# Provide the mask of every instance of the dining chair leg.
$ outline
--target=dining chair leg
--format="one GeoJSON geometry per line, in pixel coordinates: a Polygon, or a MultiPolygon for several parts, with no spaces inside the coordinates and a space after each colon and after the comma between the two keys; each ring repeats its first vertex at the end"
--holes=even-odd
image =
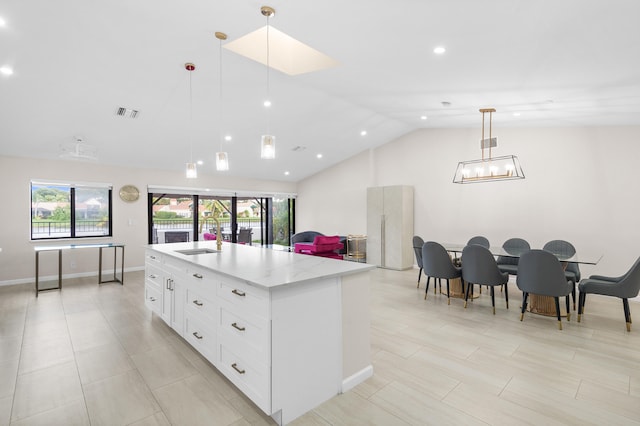
{"type": "Polygon", "coordinates": [[[573,282],[572,295],[573,309],[575,312],[576,308],[576,284],[577,283],[573,282]]]}
{"type": "Polygon", "coordinates": [[[566,309],[567,313],[567,321],[570,321],[571,314],[570,307],[570,303],[569,296],[568,294],[565,298],[566,309]]]}
{"type": "Polygon", "coordinates": [[[495,315],[495,286],[491,286],[491,291],[490,289],[492,305],[493,314],[495,315]]]}
{"type": "MultiPolygon", "coordinates": [[[[504,286],[504,290],[506,305],[507,310],[509,307],[508,289],[508,285],[506,283],[504,286]]],[[[502,286],[501,287],[502,289],[502,286]]]]}
{"type": "Polygon", "coordinates": [[[631,330],[631,324],[630,311],[629,307],[628,300],[627,298],[623,298],[623,305],[625,314],[626,328],[629,333],[631,330]]]}
{"type": "Polygon", "coordinates": [[[437,285],[439,281],[439,279],[435,278],[434,279],[434,294],[437,294],[437,285]]]}
{"type": "Polygon", "coordinates": [[[450,295],[449,288],[450,288],[449,284],[449,279],[446,279],[446,283],[447,297],[447,304],[450,305],[450,295]]]}
{"type": "Polygon", "coordinates": [[[523,292],[523,298],[521,312],[520,321],[523,321],[525,310],[526,312],[527,305],[528,293],[527,292],[523,292]]]}
{"type": "Polygon", "coordinates": [[[423,269],[424,268],[420,268],[419,271],[418,281],[417,284],[417,288],[419,288],[419,287],[421,276],[423,269]]]}
{"type": "MultiPolygon", "coordinates": [[[[431,277],[427,275],[426,276],[427,278],[425,290],[425,295],[424,299],[426,300],[428,292],[430,280],[431,277]]],[[[434,280],[435,282],[435,279],[434,280]]]]}
{"type": "Polygon", "coordinates": [[[558,321],[558,329],[561,330],[562,330],[561,316],[560,312],[559,297],[554,297],[555,304],[557,317],[558,321]]]}
{"type": "Polygon", "coordinates": [[[467,288],[465,293],[465,297],[464,308],[467,308],[467,304],[470,290],[473,288],[473,284],[472,284],[468,282],[467,284],[467,288]]]}
{"type": "Polygon", "coordinates": [[[582,292],[579,293],[578,304],[578,317],[577,321],[579,322],[581,321],[581,317],[584,311],[584,306],[586,297],[586,293],[582,292]]]}

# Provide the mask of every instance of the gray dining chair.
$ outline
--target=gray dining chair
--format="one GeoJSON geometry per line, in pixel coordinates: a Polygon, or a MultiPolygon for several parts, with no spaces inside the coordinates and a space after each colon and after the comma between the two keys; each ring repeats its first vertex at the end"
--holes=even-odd
{"type": "Polygon", "coordinates": [[[497,265],[501,272],[506,272],[510,275],[517,275],[519,256],[530,250],[530,245],[526,240],[519,238],[510,238],[503,243],[502,247],[505,252],[509,254],[513,254],[516,257],[504,256],[498,256],[497,261],[497,265]]]}
{"type": "Polygon", "coordinates": [[[533,294],[541,296],[548,296],[554,298],[559,329],[562,330],[562,326],[559,299],[561,297],[565,297],[567,313],[567,320],[570,321],[569,296],[572,285],[566,280],[563,268],[556,256],[548,251],[542,250],[531,250],[521,256],[519,261],[516,282],[518,287],[523,293],[523,297],[520,320],[523,320],[529,294],[533,294]]]}
{"type": "Polygon", "coordinates": [[[619,277],[610,277],[598,275],[592,275],[587,279],[581,280],[578,286],[579,292],[578,323],[581,319],[581,316],[584,312],[584,308],[586,297],[588,293],[617,297],[622,299],[627,331],[630,332],[632,323],[629,306],[628,299],[637,297],[640,291],[640,258],[638,258],[628,272],[619,277]]]}
{"type": "Polygon", "coordinates": [[[482,236],[473,236],[467,243],[467,245],[473,245],[471,244],[479,245],[488,249],[490,247],[490,243],[488,239],[486,237],[482,236]]]}
{"type": "Polygon", "coordinates": [[[419,288],[420,281],[423,270],[422,252],[422,248],[424,244],[424,240],[419,236],[413,236],[413,247],[416,259],[417,264],[419,268],[419,273],[417,285],[417,288],[419,288]]]}
{"type": "MultiPolygon", "coordinates": [[[[437,242],[429,241],[422,246],[422,259],[424,271],[427,277],[427,281],[425,291],[425,300],[427,297],[430,277],[434,277],[434,289],[436,285],[435,279],[446,279],[448,304],[450,304],[449,279],[462,278],[461,268],[454,266],[451,258],[445,248],[437,242]]],[[[464,280],[462,287],[464,290],[464,280]]]]}
{"type": "Polygon", "coordinates": [[[240,228],[238,232],[237,241],[239,243],[247,244],[252,245],[252,229],[250,228],[240,228]]]}
{"type": "Polygon", "coordinates": [[[471,244],[464,247],[462,254],[462,278],[467,284],[464,307],[466,308],[469,294],[474,284],[483,285],[488,285],[491,289],[491,298],[493,310],[495,316],[495,286],[500,286],[505,285],[505,295],[506,307],[508,310],[508,286],[506,286],[509,278],[509,274],[499,270],[495,259],[488,248],[475,244],[471,244]]]}
{"type": "MultiPolygon", "coordinates": [[[[562,240],[553,240],[548,242],[543,246],[543,250],[549,251],[558,257],[561,263],[563,259],[569,258],[575,255],[576,251],[575,247],[569,242],[562,240]]],[[[573,310],[576,310],[576,286],[580,281],[581,275],[578,263],[568,262],[564,270],[565,276],[567,281],[571,282],[572,286],[571,295],[572,293],[573,310]]]]}

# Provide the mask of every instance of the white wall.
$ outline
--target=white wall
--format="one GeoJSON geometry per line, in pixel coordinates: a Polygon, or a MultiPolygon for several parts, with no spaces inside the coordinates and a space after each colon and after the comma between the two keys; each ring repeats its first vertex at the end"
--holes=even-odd
{"type": "MultiPolygon", "coordinates": [[[[164,185],[172,187],[187,187],[295,193],[296,183],[254,180],[231,177],[207,176],[199,172],[199,179],[187,180],[182,173],[108,166],[93,163],[69,161],[48,161],[0,156],[0,179],[3,189],[3,205],[0,210],[0,285],[34,281],[34,245],[70,244],[70,240],[47,242],[30,242],[30,179],[111,183],[113,187],[113,238],[83,239],[82,243],[101,242],[125,243],[125,269],[141,269],[144,264],[144,247],[148,238],[146,185],[164,185]],[[118,189],[125,184],[133,184],[141,190],[140,199],[133,203],[124,203],[118,196],[118,189]]],[[[63,274],[68,275],[90,275],[98,272],[98,250],[69,250],[63,253],[63,274]],[[72,261],[77,266],[71,269],[72,261]]],[[[57,274],[57,252],[41,253],[41,277],[50,278],[57,274]]]]}
{"type": "Polygon", "coordinates": [[[427,240],[463,243],[475,235],[486,235],[495,246],[512,237],[526,238],[536,249],[551,239],[564,239],[573,243],[580,254],[604,254],[598,266],[581,266],[583,276],[593,273],[620,274],[626,271],[640,254],[640,229],[638,215],[640,208],[637,160],[640,156],[640,127],[608,127],[604,128],[577,128],[493,129],[499,144],[493,155],[518,155],[526,176],[525,180],[459,185],[451,183],[458,161],[481,158],[479,129],[427,129],[414,132],[367,153],[363,153],[299,183],[297,230],[309,229],[335,234],[366,233],[366,186],[411,185],[415,188],[415,233],[427,240]]]}

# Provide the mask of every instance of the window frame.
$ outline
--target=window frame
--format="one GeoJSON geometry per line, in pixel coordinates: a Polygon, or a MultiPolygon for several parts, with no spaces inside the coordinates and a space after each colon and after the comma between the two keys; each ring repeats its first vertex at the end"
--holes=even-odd
{"type": "Polygon", "coordinates": [[[55,181],[44,179],[32,179],[29,186],[30,200],[30,241],[34,242],[41,241],[64,240],[77,240],[84,239],[109,238],[113,237],[113,188],[112,184],[103,183],[55,181]],[[69,230],[68,235],[58,236],[52,236],[38,237],[36,236],[40,234],[34,234],[34,219],[33,202],[34,186],[39,187],[65,187],[69,189],[69,207],[70,211],[69,230]],[[108,217],[107,232],[93,235],[77,235],[76,200],[76,190],[89,189],[107,190],[107,211],[108,217]]]}

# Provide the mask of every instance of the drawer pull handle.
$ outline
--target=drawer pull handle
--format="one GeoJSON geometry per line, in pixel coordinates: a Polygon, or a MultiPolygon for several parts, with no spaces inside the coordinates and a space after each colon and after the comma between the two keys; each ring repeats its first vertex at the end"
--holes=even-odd
{"type": "Polygon", "coordinates": [[[245,331],[245,327],[239,326],[235,322],[230,325],[240,331],[245,331]]]}
{"type": "Polygon", "coordinates": [[[157,277],[155,274],[151,274],[150,276],[149,274],[149,278],[154,279],[158,278],[157,277]]]}
{"type": "Polygon", "coordinates": [[[230,366],[240,374],[245,374],[245,370],[242,370],[238,368],[237,363],[235,363],[230,366]]]}
{"type": "Polygon", "coordinates": [[[198,279],[202,279],[203,277],[204,276],[198,273],[194,273],[193,276],[194,277],[198,279]]]}
{"type": "Polygon", "coordinates": [[[193,302],[191,303],[193,303],[197,306],[203,306],[203,303],[198,300],[193,300],[193,302]]]}
{"type": "Polygon", "coordinates": [[[149,258],[153,260],[156,260],[156,257],[152,255],[150,255],[149,258]]]}
{"type": "Polygon", "coordinates": [[[237,295],[241,297],[245,297],[246,295],[246,293],[236,289],[235,289],[231,291],[233,292],[232,293],[237,295]]]}
{"type": "Polygon", "coordinates": [[[155,297],[149,297],[149,300],[153,302],[157,300],[156,299],[155,297]]]}
{"type": "Polygon", "coordinates": [[[194,332],[192,333],[197,339],[201,340],[199,339],[203,339],[203,335],[202,337],[198,332],[194,332]]]}

